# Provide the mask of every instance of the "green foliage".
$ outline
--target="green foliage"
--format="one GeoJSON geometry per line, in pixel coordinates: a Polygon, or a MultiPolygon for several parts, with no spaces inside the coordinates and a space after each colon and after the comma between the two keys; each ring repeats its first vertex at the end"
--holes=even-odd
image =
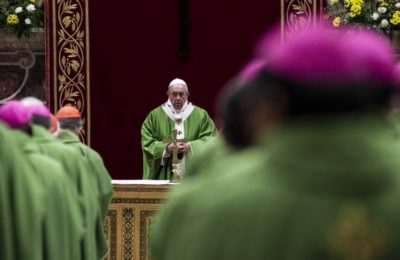
{"type": "Polygon", "coordinates": [[[325,7],[325,18],[330,19],[335,27],[339,27],[343,25],[357,27],[363,27],[387,33],[391,30],[396,30],[400,29],[400,0],[327,0],[325,7]]]}
{"type": "Polygon", "coordinates": [[[44,28],[44,12],[42,7],[37,7],[35,4],[35,0],[0,0],[0,27],[10,31],[14,33],[19,37],[23,35],[29,37],[31,28],[44,28]]]}

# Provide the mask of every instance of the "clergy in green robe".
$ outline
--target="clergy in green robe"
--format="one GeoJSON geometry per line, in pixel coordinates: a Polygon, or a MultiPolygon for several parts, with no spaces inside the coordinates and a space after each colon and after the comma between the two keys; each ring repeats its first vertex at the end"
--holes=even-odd
{"type": "Polygon", "coordinates": [[[96,240],[98,255],[102,258],[108,253],[108,246],[107,239],[104,233],[104,224],[108,211],[108,206],[111,201],[112,189],[111,179],[103,163],[103,161],[98,153],[88,147],[82,143],[77,135],[68,130],[61,130],[61,131],[58,137],[63,143],[70,146],[75,149],[77,153],[81,155],[87,162],[90,174],[92,174],[92,180],[96,185],[96,192],[98,201],[97,205],[100,210],[98,212],[99,214],[96,218],[96,240]]]}
{"type": "Polygon", "coordinates": [[[173,130],[177,130],[177,139],[186,141],[177,141],[176,148],[178,152],[178,175],[183,175],[185,171],[186,156],[191,154],[196,153],[217,131],[213,121],[205,110],[188,102],[189,92],[186,83],[180,79],[175,79],[170,84],[167,91],[168,101],[150,112],[143,123],[141,130],[141,140],[143,155],[143,179],[155,179],[168,180],[172,178],[172,156],[174,144],[173,143],[173,130]]]}
{"type": "Polygon", "coordinates": [[[80,242],[83,238],[84,228],[82,208],[78,195],[73,188],[72,184],[65,173],[61,164],[47,156],[40,154],[38,147],[34,144],[27,141],[23,149],[37,176],[43,185],[47,198],[45,205],[46,209],[46,214],[44,222],[44,248],[44,253],[48,259],[79,259],[80,255],[80,242]]]}
{"type": "Polygon", "coordinates": [[[182,259],[231,259],[372,259],[396,259],[400,257],[397,246],[400,242],[399,228],[400,206],[397,201],[400,191],[400,163],[398,159],[399,146],[393,142],[392,130],[382,115],[365,116],[357,114],[335,122],[319,121],[312,125],[306,122],[295,122],[282,129],[282,133],[275,137],[255,155],[245,152],[233,158],[225,158],[206,175],[187,179],[168,196],[167,203],[154,221],[151,250],[153,260],[182,259]],[[374,258],[363,258],[363,254],[377,256],[374,258]],[[262,160],[262,153],[269,155],[262,160]]]}
{"type": "Polygon", "coordinates": [[[43,259],[43,248],[41,226],[46,213],[44,208],[45,196],[42,184],[37,179],[33,170],[27,161],[19,145],[18,137],[2,123],[0,121],[0,231],[0,242],[1,246],[0,255],[0,259],[43,259]]]}
{"type": "Polygon", "coordinates": [[[79,259],[80,253],[80,242],[83,236],[83,215],[81,209],[82,206],[77,193],[73,190],[73,184],[67,177],[60,163],[40,153],[39,148],[35,145],[27,134],[29,132],[29,121],[30,117],[25,107],[19,101],[9,101],[0,108],[0,120],[2,120],[15,129],[14,133],[17,137],[18,147],[21,147],[26,157],[26,161],[30,164],[35,174],[36,179],[42,184],[45,196],[45,200],[42,202],[46,213],[42,222],[42,239],[43,259],[79,259]]]}
{"type": "Polygon", "coordinates": [[[60,125],[60,133],[58,134],[58,138],[63,143],[72,147],[83,157],[88,161],[91,172],[97,184],[98,198],[101,211],[101,218],[104,222],[108,212],[108,207],[111,200],[112,192],[112,185],[111,178],[105,166],[102,158],[98,152],[81,142],[79,138],[80,132],[82,128],[82,122],[80,113],[77,108],[70,106],[65,106],[57,112],[57,119],[60,125]],[[69,113],[71,109],[74,113],[69,113]]]}
{"type": "MultiPolygon", "coordinates": [[[[284,44],[262,46],[261,53],[267,57],[268,64],[258,72],[253,80],[262,80],[267,86],[271,81],[279,85],[287,100],[281,103],[281,115],[273,133],[266,129],[267,143],[258,145],[259,156],[242,152],[241,159],[226,157],[221,165],[211,170],[212,178],[189,179],[173,189],[166,203],[153,223],[150,246],[153,260],[206,259],[210,260],[271,259],[400,259],[398,247],[400,243],[400,205],[397,200],[400,195],[400,162],[398,153],[400,145],[393,137],[393,131],[386,114],[386,107],[394,91],[392,83],[393,53],[389,43],[369,32],[344,33],[318,28],[299,32],[284,44]]],[[[279,39],[276,34],[272,39],[279,39]]]]}
{"type": "Polygon", "coordinates": [[[38,147],[41,153],[59,162],[63,167],[65,172],[70,180],[74,185],[74,190],[78,195],[83,204],[82,213],[84,217],[85,229],[84,235],[81,244],[81,259],[99,259],[102,257],[99,253],[96,241],[98,235],[96,227],[100,209],[99,210],[96,185],[96,181],[94,181],[87,163],[75,149],[62,143],[49,133],[48,129],[50,125],[50,112],[43,104],[31,98],[27,98],[20,101],[31,111],[32,117],[32,121],[31,132],[33,140],[38,147]]]}
{"type": "Polygon", "coordinates": [[[79,138],[76,134],[71,131],[63,128],[58,137],[64,144],[72,146],[76,149],[78,153],[88,161],[91,171],[94,175],[94,179],[96,180],[98,193],[99,206],[101,209],[101,218],[104,222],[108,212],[108,207],[111,200],[112,192],[112,185],[111,178],[108,172],[100,155],[95,151],[81,142],[79,138]]]}
{"type": "Polygon", "coordinates": [[[82,201],[83,207],[82,206],[85,226],[85,230],[81,246],[81,251],[82,259],[99,259],[99,255],[96,241],[98,234],[96,233],[97,227],[96,229],[100,208],[99,210],[96,187],[96,184],[92,177],[85,158],[82,159],[75,149],[63,144],[48,132],[47,129],[39,125],[33,125],[32,128],[33,139],[41,152],[51,158],[56,160],[61,163],[70,180],[74,185],[74,190],[78,195],[82,201]]]}
{"type": "Polygon", "coordinates": [[[238,158],[237,154],[245,150],[249,150],[248,153],[254,153],[255,157],[259,153],[251,147],[257,144],[262,144],[268,141],[264,132],[269,125],[273,125],[275,111],[274,106],[280,99],[273,90],[271,85],[268,89],[258,81],[246,81],[254,70],[266,63],[258,61],[252,62],[243,69],[239,76],[226,85],[222,92],[219,95],[218,100],[220,101],[217,109],[220,121],[223,126],[221,134],[210,141],[197,153],[190,159],[185,176],[185,180],[189,177],[205,175],[212,179],[213,168],[221,163],[224,157],[238,158]]]}
{"type": "Polygon", "coordinates": [[[93,180],[96,184],[96,191],[98,198],[98,205],[100,209],[100,214],[97,220],[97,245],[100,257],[104,257],[108,251],[108,245],[103,226],[108,212],[108,208],[111,201],[112,191],[112,187],[111,178],[105,166],[101,157],[97,152],[81,142],[79,138],[80,131],[82,128],[82,122],[80,113],[78,109],[68,105],[61,108],[56,115],[60,125],[61,131],[58,136],[58,139],[63,143],[75,149],[77,153],[86,159],[89,168],[92,175],[93,180]]]}
{"type": "Polygon", "coordinates": [[[228,156],[233,152],[232,148],[227,145],[222,135],[222,134],[210,139],[197,153],[192,156],[191,160],[189,160],[185,174],[183,181],[184,180],[201,175],[207,171],[211,167],[219,162],[223,157],[228,156]]]}

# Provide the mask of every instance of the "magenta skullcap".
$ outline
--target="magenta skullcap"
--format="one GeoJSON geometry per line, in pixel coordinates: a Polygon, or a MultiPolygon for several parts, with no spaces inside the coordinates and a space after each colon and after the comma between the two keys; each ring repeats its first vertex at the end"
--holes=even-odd
{"type": "Polygon", "coordinates": [[[262,59],[254,59],[245,65],[239,73],[238,78],[242,83],[244,83],[250,80],[256,76],[265,66],[266,64],[266,60],[262,59]]]}
{"type": "Polygon", "coordinates": [[[31,116],[28,109],[25,107],[18,101],[12,100],[14,101],[9,101],[0,107],[0,120],[1,120],[7,124],[10,128],[17,128],[23,125],[28,124],[31,116]]]}
{"type": "Polygon", "coordinates": [[[341,86],[356,83],[368,83],[371,85],[381,86],[391,81],[394,62],[394,51],[387,39],[374,32],[362,30],[354,31],[349,30],[345,31],[329,30],[322,26],[322,27],[303,30],[296,33],[287,39],[284,44],[277,42],[278,37],[275,33],[266,37],[259,45],[257,49],[257,54],[268,61],[268,69],[273,73],[285,78],[288,78],[295,82],[300,81],[306,83],[314,83],[322,87],[327,85],[332,86],[341,86]],[[318,84],[318,83],[330,83],[328,84],[318,84]]]}
{"type": "Polygon", "coordinates": [[[43,104],[41,105],[35,105],[27,108],[30,112],[32,116],[35,115],[39,116],[50,117],[51,115],[51,113],[48,107],[47,107],[43,104]]]}
{"type": "Polygon", "coordinates": [[[26,107],[29,111],[31,115],[35,115],[47,117],[50,117],[51,113],[48,107],[40,100],[34,97],[27,97],[21,100],[21,104],[26,107]]]}
{"type": "Polygon", "coordinates": [[[400,88],[400,62],[397,62],[393,70],[393,79],[394,83],[397,88],[400,88]]]}

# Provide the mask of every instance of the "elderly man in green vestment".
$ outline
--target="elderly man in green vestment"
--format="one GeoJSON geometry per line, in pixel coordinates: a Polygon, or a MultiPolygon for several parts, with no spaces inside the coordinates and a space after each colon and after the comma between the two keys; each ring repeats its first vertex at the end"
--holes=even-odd
{"type": "Polygon", "coordinates": [[[400,205],[398,201],[400,194],[400,144],[395,138],[387,113],[391,97],[396,90],[392,81],[393,51],[389,43],[379,35],[363,31],[342,32],[329,30],[325,28],[314,28],[295,33],[282,45],[271,40],[281,38],[274,34],[265,40],[256,54],[269,62],[249,79],[248,85],[255,81],[263,83],[267,92],[274,93],[282,100],[275,118],[275,125],[265,128],[266,141],[255,148],[259,154],[243,152],[240,159],[227,157],[212,169],[213,178],[197,178],[189,179],[174,189],[153,224],[151,238],[152,260],[205,259],[209,260],[314,259],[399,259],[400,229],[400,205]]]}
{"type": "Polygon", "coordinates": [[[141,141],[143,153],[143,179],[161,179],[168,180],[173,177],[172,170],[172,158],[174,147],[178,155],[178,159],[176,163],[177,176],[182,176],[185,170],[186,156],[192,153],[196,153],[201,146],[216,134],[217,130],[212,120],[204,109],[194,105],[188,101],[189,93],[187,85],[183,80],[176,78],[169,84],[167,93],[168,101],[151,111],[146,118],[141,129],[141,141]],[[173,131],[176,130],[176,140],[173,140],[173,131]]]}

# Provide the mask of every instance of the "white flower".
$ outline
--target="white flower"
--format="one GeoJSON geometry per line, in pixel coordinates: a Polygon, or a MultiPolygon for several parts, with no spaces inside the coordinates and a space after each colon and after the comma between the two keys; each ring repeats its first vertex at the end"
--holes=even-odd
{"type": "Polygon", "coordinates": [[[31,20],[28,18],[25,19],[25,24],[30,25],[31,24],[31,20]]]}
{"type": "Polygon", "coordinates": [[[36,8],[35,7],[33,4],[29,4],[26,8],[26,10],[30,12],[35,11],[36,8]]]}
{"type": "Polygon", "coordinates": [[[385,26],[386,28],[389,24],[388,20],[384,19],[382,19],[381,24],[380,22],[381,27],[385,28],[385,26]]]}
{"type": "Polygon", "coordinates": [[[396,8],[400,8],[400,3],[396,3],[395,6],[396,8]]]}
{"type": "Polygon", "coordinates": [[[17,14],[23,11],[22,7],[17,7],[15,10],[16,15],[17,14]]]}
{"type": "Polygon", "coordinates": [[[382,14],[386,13],[387,9],[386,7],[379,7],[378,10],[378,12],[382,14]]]}
{"type": "Polygon", "coordinates": [[[380,16],[379,15],[378,13],[374,12],[371,17],[372,17],[372,19],[376,21],[377,20],[378,20],[380,16]]]}

